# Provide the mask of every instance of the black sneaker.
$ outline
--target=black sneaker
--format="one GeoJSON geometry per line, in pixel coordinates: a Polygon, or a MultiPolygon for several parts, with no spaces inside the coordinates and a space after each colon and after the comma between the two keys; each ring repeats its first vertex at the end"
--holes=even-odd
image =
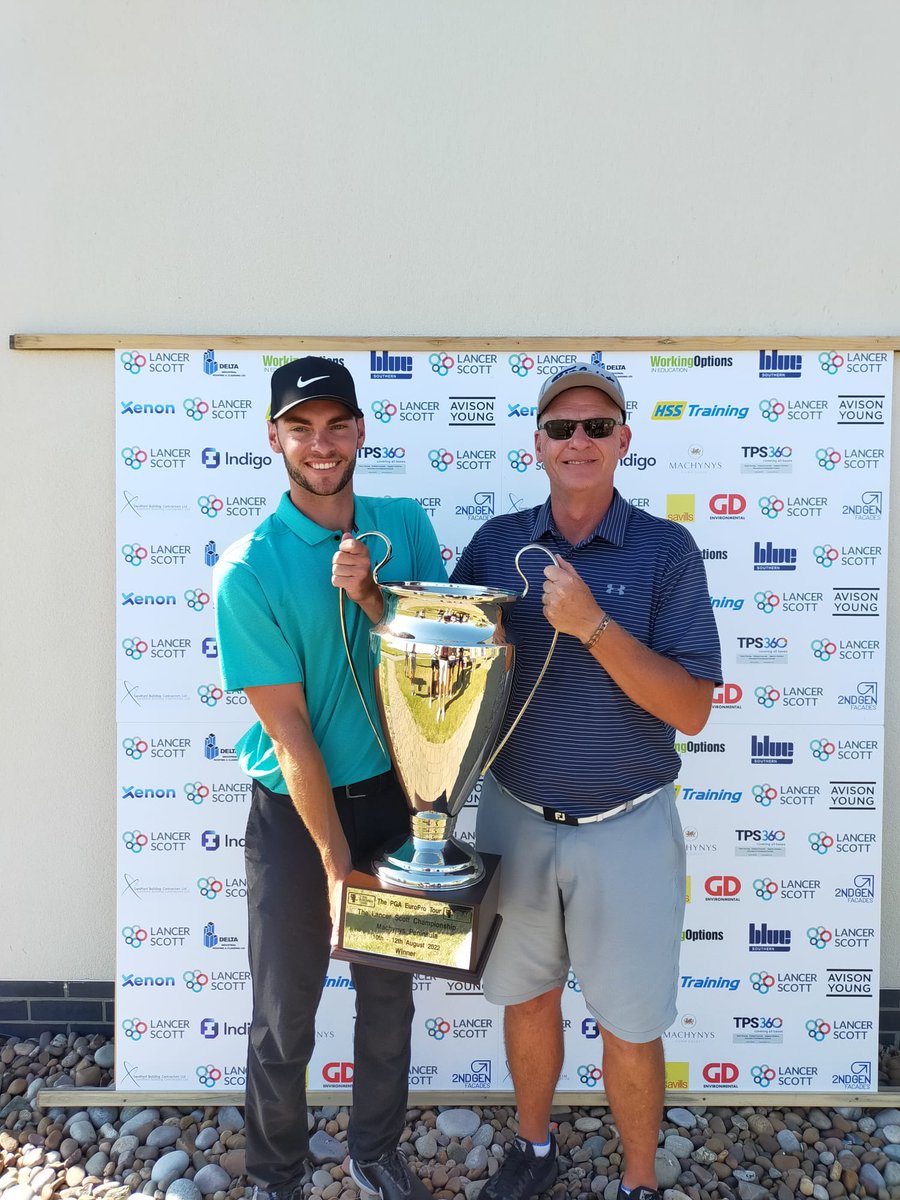
{"type": "Polygon", "coordinates": [[[350,1159],[350,1174],[360,1189],[379,1196],[384,1200],[431,1200],[431,1194],[416,1176],[412,1174],[403,1155],[396,1148],[372,1162],[362,1162],[350,1159]]]}
{"type": "Polygon", "coordinates": [[[257,1186],[254,1191],[253,1200],[304,1200],[304,1185],[311,1185],[312,1169],[308,1164],[302,1174],[289,1182],[276,1188],[267,1190],[257,1186]]]}
{"type": "Polygon", "coordinates": [[[551,1138],[551,1149],[546,1157],[536,1157],[531,1143],[516,1139],[507,1152],[500,1170],[486,1183],[479,1196],[485,1200],[526,1200],[549,1189],[558,1177],[558,1151],[555,1138],[551,1138]]]}
{"type": "Polygon", "coordinates": [[[661,1200],[659,1191],[642,1185],[634,1188],[628,1193],[623,1192],[621,1181],[620,1182],[616,1200],[661,1200]]]}

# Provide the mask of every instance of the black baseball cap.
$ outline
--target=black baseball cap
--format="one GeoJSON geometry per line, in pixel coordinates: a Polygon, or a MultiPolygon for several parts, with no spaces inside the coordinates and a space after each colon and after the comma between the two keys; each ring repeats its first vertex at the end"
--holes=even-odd
{"type": "Polygon", "coordinates": [[[355,417],[364,417],[357,400],[353,377],[346,367],[329,359],[315,356],[307,356],[282,365],[271,376],[271,402],[267,419],[274,421],[296,405],[315,399],[330,399],[345,405],[355,417]]]}

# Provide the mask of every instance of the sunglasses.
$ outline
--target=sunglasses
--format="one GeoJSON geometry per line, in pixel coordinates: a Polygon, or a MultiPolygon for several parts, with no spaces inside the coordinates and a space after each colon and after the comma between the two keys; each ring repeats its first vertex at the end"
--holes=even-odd
{"type": "Polygon", "coordinates": [[[588,437],[592,439],[603,439],[609,437],[617,426],[623,425],[624,421],[618,421],[611,417],[597,417],[585,419],[549,419],[537,427],[544,431],[551,440],[568,440],[573,436],[577,427],[581,426],[588,437]]]}

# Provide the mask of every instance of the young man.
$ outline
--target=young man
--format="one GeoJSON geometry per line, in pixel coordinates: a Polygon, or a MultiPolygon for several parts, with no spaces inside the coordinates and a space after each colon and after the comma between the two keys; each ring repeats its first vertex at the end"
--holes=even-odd
{"type": "MultiPolygon", "coordinates": [[[[327,971],[333,923],[339,909],[340,887],[354,859],[364,860],[386,840],[409,834],[407,806],[388,762],[374,737],[350,672],[341,634],[338,588],[345,588],[348,641],[370,714],[378,722],[369,661],[368,632],[382,613],[382,595],[372,578],[369,550],[352,535],[377,528],[394,544],[389,574],[396,579],[444,579],[439,543],[423,510],[413,500],[358,497],[351,486],[357,451],[364,443],[364,422],[350,371],[331,360],[308,356],[280,367],[272,376],[268,439],[272,450],[283,457],[290,483],[274,514],[226,551],[215,571],[216,616],[223,678],[227,690],[244,690],[259,720],[238,743],[241,766],[254,780],[246,837],[250,964],[254,990],[246,1094],[247,1169],[254,1181],[278,1200],[301,1200],[308,1146],[305,1077],[315,1042],[315,1016],[327,971]]],[[[412,1176],[396,1147],[405,1122],[412,1014],[411,975],[354,964],[351,968],[356,994],[353,1106],[347,1141],[357,1185],[388,1200],[427,1200],[427,1190],[412,1176]]]]}
{"type": "Polygon", "coordinates": [[[517,588],[514,558],[521,546],[536,540],[555,554],[556,566],[535,551],[521,560],[534,585],[507,613],[506,633],[516,648],[516,670],[507,726],[528,695],[546,656],[554,628],[561,634],[550,665],[529,708],[483,783],[477,826],[477,847],[502,855],[500,909],[504,921],[484,977],[485,995],[505,1007],[506,1048],[518,1104],[520,1137],[482,1193],[486,1200],[523,1200],[550,1187],[557,1176],[557,1150],[548,1130],[552,1099],[564,1056],[560,998],[570,964],[603,1037],[603,1081],[624,1148],[625,1168],[619,1196],[656,1200],[655,1155],[664,1094],[662,1034],[673,1020],[685,892],[685,856],[673,785],[681,763],[673,747],[675,728],[696,735],[707,721],[715,682],[721,682],[718,641],[700,553],[687,530],[629,505],[614,488],[614,473],[631,442],[622,387],[614,374],[581,362],[546,381],[539,395],[535,447],[550,484],[550,500],[532,509],[495,518],[480,528],[453,571],[453,582],[517,588]]]}

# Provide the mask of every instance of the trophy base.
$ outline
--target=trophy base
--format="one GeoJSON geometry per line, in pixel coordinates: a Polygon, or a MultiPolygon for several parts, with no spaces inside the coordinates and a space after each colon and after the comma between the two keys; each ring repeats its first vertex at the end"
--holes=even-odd
{"type": "Polygon", "coordinates": [[[338,945],[332,949],[332,958],[413,973],[478,984],[501,922],[497,909],[499,890],[498,855],[481,855],[485,874],[476,884],[449,892],[443,886],[429,891],[397,886],[368,871],[353,870],[345,881],[342,897],[338,945]]]}
{"type": "Polygon", "coordinates": [[[480,854],[469,850],[455,839],[429,840],[411,836],[397,850],[386,853],[374,863],[375,875],[391,887],[419,890],[463,889],[476,884],[484,877],[484,868],[480,854]]]}

